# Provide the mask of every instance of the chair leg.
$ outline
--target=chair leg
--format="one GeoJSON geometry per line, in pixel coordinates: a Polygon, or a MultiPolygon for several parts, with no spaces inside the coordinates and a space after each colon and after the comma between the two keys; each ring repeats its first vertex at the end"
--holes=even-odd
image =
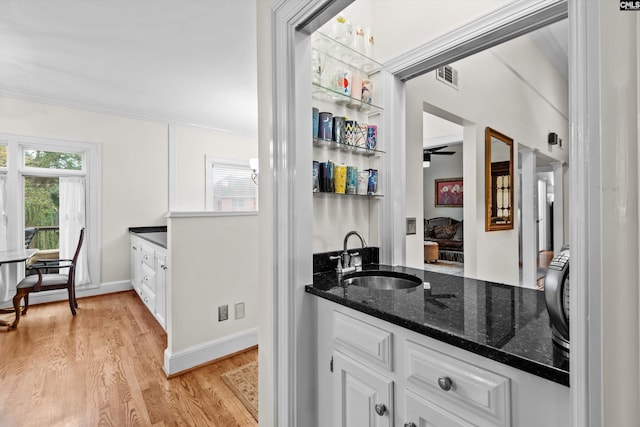
{"type": "Polygon", "coordinates": [[[26,314],[26,304],[24,312],[21,310],[20,303],[21,299],[25,298],[25,304],[28,298],[29,290],[22,289],[18,289],[16,294],[13,299],[13,304],[15,312],[15,318],[14,322],[10,326],[10,328],[16,328],[20,320],[21,314],[26,314]]]}
{"type": "Polygon", "coordinates": [[[70,286],[68,289],[68,293],[69,303],[71,311],[74,316],[76,315],[76,309],[77,305],[75,301],[74,296],[73,290],[70,286]]]}
{"type": "Polygon", "coordinates": [[[26,314],[27,310],[29,306],[29,294],[28,291],[25,295],[24,293],[24,308],[22,314],[26,314]]]}

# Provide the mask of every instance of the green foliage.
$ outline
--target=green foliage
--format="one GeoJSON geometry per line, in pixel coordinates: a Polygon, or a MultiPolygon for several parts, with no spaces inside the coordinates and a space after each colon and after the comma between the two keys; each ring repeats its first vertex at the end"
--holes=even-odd
{"type": "Polygon", "coordinates": [[[6,145],[0,145],[0,167],[6,167],[7,165],[7,158],[8,150],[6,145]]]}
{"type": "Polygon", "coordinates": [[[75,170],[82,170],[82,155],[73,153],[65,153],[36,150],[25,150],[25,166],[52,169],[75,170]]]}
{"type": "MultiPolygon", "coordinates": [[[[25,227],[35,227],[58,226],[59,204],[59,178],[27,176],[24,181],[25,211],[25,227]]],[[[59,247],[57,232],[46,232],[43,229],[36,234],[32,247],[36,247],[42,249],[50,249],[59,247]]]]}

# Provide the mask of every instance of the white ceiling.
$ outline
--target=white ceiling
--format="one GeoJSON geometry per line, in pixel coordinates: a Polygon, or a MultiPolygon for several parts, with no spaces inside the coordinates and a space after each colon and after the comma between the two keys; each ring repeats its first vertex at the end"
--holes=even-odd
{"type": "Polygon", "coordinates": [[[107,112],[124,112],[146,118],[172,122],[193,124],[256,136],[257,132],[257,107],[256,8],[255,0],[210,0],[206,1],[164,0],[118,0],[100,1],[78,0],[0,0],[0,94],[107,112]]]}
{"type": "MultiPolygon", "coordinates": [[[[0,95],[10,96],[111,113],[124,113],[142,118],[204,126],[253,136],[257,136],[256,0],[0,0],[0,95]]],[[[561,68],[566,68],[566,22],[536,31],[543,36],[536,39],[561,68]]]]}

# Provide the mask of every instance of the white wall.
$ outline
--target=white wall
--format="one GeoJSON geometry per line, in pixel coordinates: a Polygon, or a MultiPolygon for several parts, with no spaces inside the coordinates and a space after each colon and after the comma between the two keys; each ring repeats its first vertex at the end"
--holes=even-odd
{"type": "Polygon", "coordinates": [[[168,188],[168,150],[167,125],[163,124],[15,99],[0,96],[0,132],[45,138],[80,141],[98,143],[101,147],[101,207],[101,283],[129,281],[129,240],[128,227],[141,226],[164,225],[167,208],[168,188]]]}
{"type": "Polygon", "coordinates": [[[248,165],[249,158],[258,158],[257,140],[251,137],[218,130],[189,126],[176,126],[176,159],[172,159],[176,166],[176,210],[185,211],[205,211],[205,156],[210,155],[217,158],[229,159],[246,162],[248,165]]]}
{"type": "MultiPolygon", "coordinates": [[[[557,160],[568,162],[567,84],[528,37],[522,37],[452,64],[458,70],[460,83],[458,91],[437,81],[432,72],[407,82],[407,183],[422,175],[417,169],[423,142],[411,136],[420,134],[412,128],[422,126],[421,115],[426,103],[439,111],[453,115],[452,121],[465,125],[464,135],[465,227],[465,274],[480,279],[489,280],[518,285],[518,230],[484,232],[484,128],[491,127],[513,138],[515,142],[536,149],[557,160]],[[562,148],[547,145],[547,134],[552,129],[565,141],[562,148]]],[[[407,239],[407,258],[414,253],[422,254],[422,241],[407,239]]],[[[411,199],[408,187],[408,211],[411,199]]]]}
{"type": "MultiPolygon", "coordinates": [[[[170,301],[168,317],[168,330],[169,336],[167,352],[171,357],[179,359],[186,352],[200,352],[215,355],[197,364],[246,348],[246,340],[243,340],[239,348],[232,347],[237,344],[225,338],[248,332],[253,338],[249,345],[257,344],[258,305],[257,290],[258,275],[257,271],[258,251],[257,239],[258,229],[258,215],[218,217],[191,215],[187,217],[168,217],[168,244],[169,266],[168,293],[170,301]],[[245,318],[236,320],[234,316],[234,304],[245,302],[245,318]],[[227,304],[229,309],[229,320],[218,322],[218,306],[227,304]]],[[[180,360],[177,371],[192,367],[183,365],[180,360]]],[[[172,368],[169,373],[175,373],[176,369],[172,368]]]]}

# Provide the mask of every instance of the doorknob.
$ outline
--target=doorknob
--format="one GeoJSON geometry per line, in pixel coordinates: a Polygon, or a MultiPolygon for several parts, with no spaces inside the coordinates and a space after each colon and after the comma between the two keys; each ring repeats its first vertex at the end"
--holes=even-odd
{"type": "Polygon", "coordinates": [[[387,410],[386,406],[383,404],[376,404],[375,407],[375,411],[379,416],[383,416],[387,410]]]}

